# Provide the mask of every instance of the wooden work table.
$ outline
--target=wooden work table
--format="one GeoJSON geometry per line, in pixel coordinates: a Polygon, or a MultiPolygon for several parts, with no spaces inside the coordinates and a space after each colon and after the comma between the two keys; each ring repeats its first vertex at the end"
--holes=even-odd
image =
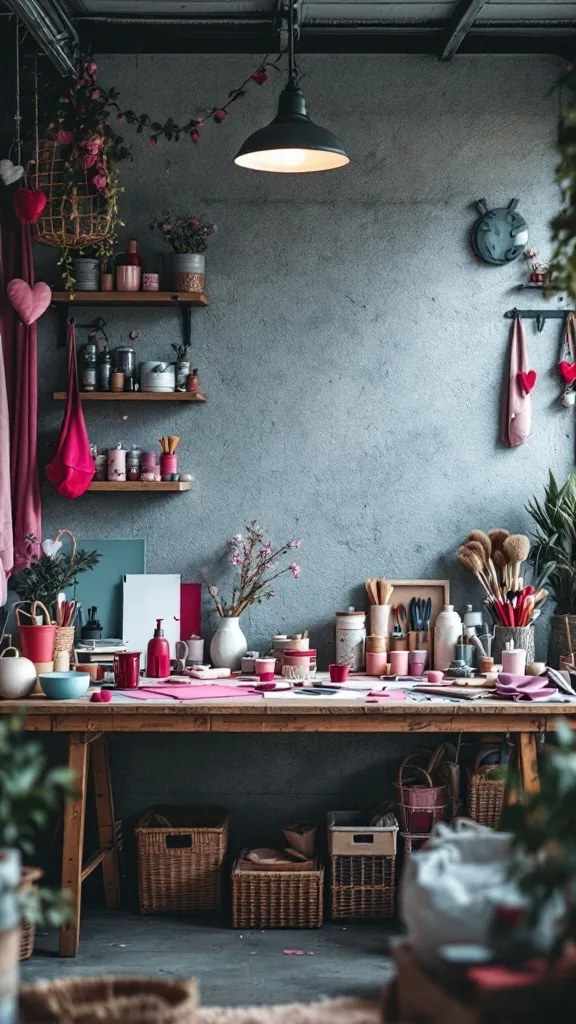
{"type": "Polygon", "coordinates": [[[411,703],[407,701],[369,703],[359,700],[261,698],[247,699],[219,699],[208,704],[167,700],[90,703],[88,696],[76,700],[52,701],[40,696],[21,701],[0,701],[0,714],[25,710],[25,730],[68,734],[68,763],[78,778],[78,796],[67,803],[64,819],[62,885],[73,893],[73,923],[61,929],[60,955],[76,956],[79,942],[82,882],[97,866],[102,865],[106,907],[113,909],[119,906],[119,882],[112,792],[107,749],[107,735],[132,732],[307,733],[315,732],[382,733],[509,733],[515,741],[522,793],[533,793],[539,786],[535,734],[550,731],[557,716],[568,716],[576,728],[576,704],[550,704],[518,703],[488,699],[458,704],[411,703]],[[92,764],[100,849],[83,865],[84,828],[89,760],[92,764]]]}

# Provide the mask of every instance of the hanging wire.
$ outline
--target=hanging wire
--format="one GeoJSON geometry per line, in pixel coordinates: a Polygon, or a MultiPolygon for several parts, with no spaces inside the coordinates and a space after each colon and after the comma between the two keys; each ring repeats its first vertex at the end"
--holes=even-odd
{"type": "Polygon", "coordinates": [[[36,53],[34,63],[34,115],[35,137],[34,168],[35,166],[35,187],[38,188],[39,164],[39,106],[38,83],[38,56],[36,53]]]}
{"type": "Polygon", "coordinates": [[[21,165],[21,156],[22,152],[21,141],[21,120],[20,97],[20,46],[19,23],[18,18],[16,18],[15,31],[15,42],[16,90],[16,111],[15,115],[16,129],[16,138],[17,164],[21,165]]]}

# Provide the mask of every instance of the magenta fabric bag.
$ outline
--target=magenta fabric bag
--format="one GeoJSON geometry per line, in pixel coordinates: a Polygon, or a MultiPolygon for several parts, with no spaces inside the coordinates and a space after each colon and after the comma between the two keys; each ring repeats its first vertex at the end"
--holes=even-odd
{"type": "Polygon", "coordinates": [[[75,340],[74,320],[70,320],[68,331],[68,386],[65,412],[55,457],[46,468],[46,476],[61,495],[70,498],[77,498],[84,494],[94,476],[94,465],[79,394],[76,349],[75,340]]]}

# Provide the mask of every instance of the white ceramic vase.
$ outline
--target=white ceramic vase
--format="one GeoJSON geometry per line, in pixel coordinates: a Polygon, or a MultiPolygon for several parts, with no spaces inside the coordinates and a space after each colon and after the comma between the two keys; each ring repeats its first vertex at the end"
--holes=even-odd
{"type": "Polygon", "coordinates": [[[15,894],[16,889],[20,881],[20,853],[14,849],[0,849],[0,1024],[18,1024],[17,1004],[19,969],[20,933],[20,915],[15,894]]]}
{"type": "Polygon", "coordinates": [[[241,658],[247,654],[247,641],[240,627],[240,617],[223,617],[217,631],[212,640],[210,648],[211,663],[216,667],[222,667],[229,668],[234,671],[241,668],[241,658]]]}

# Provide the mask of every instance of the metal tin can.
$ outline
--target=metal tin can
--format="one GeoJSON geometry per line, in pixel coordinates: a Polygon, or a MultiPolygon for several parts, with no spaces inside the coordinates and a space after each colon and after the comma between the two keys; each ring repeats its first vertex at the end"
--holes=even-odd
{"type": "Polygon", "coordinates": [[[362,611],[348,610],[350,611],[336,613],[336,628],[335,632],[336,648],[336,663],[349,666],[353,672],[364,668],[365,658],[366,624],[366,614],[362,611]]]}

